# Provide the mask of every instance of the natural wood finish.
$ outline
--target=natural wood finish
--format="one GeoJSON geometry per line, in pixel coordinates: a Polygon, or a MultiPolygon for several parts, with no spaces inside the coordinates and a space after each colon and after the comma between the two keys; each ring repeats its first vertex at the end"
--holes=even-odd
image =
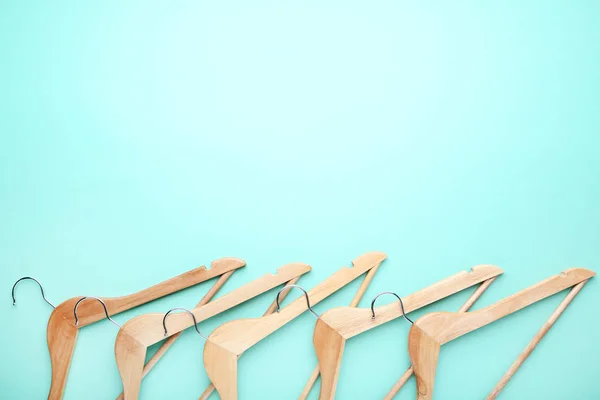
{"type": "MultiPolygon", "coordinates": [[[[369,270],[365,276],[355,295],[350,304],[350,307],[357,307],[362,298],[371,282],[378,270],[381,264],[380,264],[369,270]]],[[[320,374],[319,364],[317,364],[314,369],[298,400],[306,400],[318,378],[320,374]]]]}
{"type": "MultiPolygon", "coordinates": [[[[208,376],[214,385],[222,400],[238,400],[237,381],[237,357],[242,353],[257,343],[307,310],[306,298],[301,296],[280,312],[256,319],[245,319],[233,321],[220,326],[209,337],[204,349],[204,363],[208,376]]],[[[382,262],[387,256],[382,252],[372,252],[363,255],[354,260],[352,268],[344,267],[309,291],[308,296],[312,305],[316,304],[382,262]]]]}
{"type": "MultiPolygon", "coordinates": [[[[214,391],[215,390],[214,386],[211,382],[199,398],[199,400],[207,400],[214,391]]],[[[267,309],[262,316],[269,315],[276,311],[277,305],[276,301],[274,300],[267,309]]],[[[290,293],[291,289],[286,289],[281,292],[280,298],[281,303],[287,296],[290,293]]],[[[300,278],[301,277],[297,277],[286,283],[286,287],[288,285],[293,285],[297,283],[300,278]]]]}
{"type": "MultiPolygon", "coordinates": [[[[458,313],[467,312],[480,297],[487,289],[496,278],[494,277],[482,283],[459,309],[458,313]]],[[[411,365],[394,385],[392,388],[384,398],[384,400],[391,400],[397,395],[400,390],[404,385],[412,376],[414,372],[413,368],[411,365]]]]}
{"type": "MultiPolygon", "coordinates": [[[[66,300],[56,307],[49,318],[47,329],[47,338],[52,370],[52,377],[50,390],[48,398],[53,400],[62,398],[77,337],[77,330],[83,327],[106,318],[102,305],[96,301],[86,301],[79,304],[78,311],[79,323],[76,327],[73,312],[75,304],[83,295],[66,300]]],[[[102,298],[106,305],[108,312],[111,316],[168,295],[245,266],[245,262],[237,258],[222,258],[212,262],[210,270],[203,266],[187,272],[146,289],[130,295],[114,298],[102,298]]]]}
{"type": "Polygon", "coordinates": [[[595,272],[581,268],[575,268],[563,271],[560,275],[556,275],[478,311],[463,313],[430,313],[417,320],[410,330],[408,342],[409,354],[417,381],[417,400],[432,400],[435,376],[439,352],[441,345],[482,327],[561,291],[573,286],[594,276],[595,272]]]}
{"type": "MultiPolygon", "coordinates": [[[[346,340],[350,338],[401,316],[402,313],[397,301],[375,309],[375,319],[372,319],[371,308],[338,307],[325,312],[317,322],[314,333],[313,341],[318,360],[321,376],[320,400],[325,400],[334,398],[344,348],[346,340]]],[[[405,311],[409,313],[474,285],[498,276],[503,272],[500,268],[490,265],[474,266],[471,271],[463,271],[409,295],[402,297],[405,311]]]]}
{"type": "Polygon", "coordinates": [[[508,382],[533,351],[549,330],[554,324],[567,307],[587,282],[586,280],[573,287],[568,294],[534,337],[517,359],[511,366],[492,391],[486,398],[486,400],[495,400],[498,396],[501,390],[505,387],[508,382]]]}
{"type": "MultiPolygon", "coordinates": [[[[115,351],[116,361],[123,384],[124,399],[129,400],[138,399],[143,372],[144,361],[148,347],[165,339],[162,322],[165,313],[159,314],[155,313],[138,316],[126,322],[119,331],[115,343],[115,351]]],[[[198,323],[240,304],[298,276],[305,274],[311,270],[311,266],[301,263],[292,263],[279,268],[276,274],[268,274],[253,281],[221,297],[191,311],[194,315],[198,323]]],[[[194,325],[193,320],[187,313],[171,314],[167,323],[168,338],[194,325]]]]}
{"type": "MultiPolygon", "coordinates": [[[[165,340],[156,352],[146,364],[143,370],[143,378],[145,377],[180,336],[183,333],[181,332],[172,336],[165,340]]],[[[199,307],[209,302],[223,286],[232,275],[234,271],[229,271],[221,276],[195,307],[199,307]]],[[[124,400],[124,395],[122,392],[117,398],[117,400],[124,400]]]]}

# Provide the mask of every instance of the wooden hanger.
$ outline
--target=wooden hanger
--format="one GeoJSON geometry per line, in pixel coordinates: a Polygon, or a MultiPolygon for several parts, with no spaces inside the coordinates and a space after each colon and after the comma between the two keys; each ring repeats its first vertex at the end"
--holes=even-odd
{"type": "MultiPolygon", "coordinates": [[[[487,289],[496,278],[495,277],[487,280],[480,284],[480,285],[460,308],[459,308],[458,312],[467,312],[487,289]]],[[[384,398],[384,400],[391,400],[397,395],[400,390],[404,385],[413,375],[414,371],[411,365],[399,379],[388,393],[384,398]]]]}
{"type": "MultiPolygon", "coordinates": [[[[62,399],[79,329],[106,318],[105,310],[99,302],[88,301],[80,304],[77,311],[78,322],[76,326],[74,315],[74,306],[83,296],[78,296],[65,301],[56,307],[50,316],[47,327],[47,339],[52,369],[52,379],[48,400],[55,400],[62,399]]],[[[210,270],[203,266],[133,294],[115,298],[103,298],[107,313],[111,316],[203,282],[220,275],[229,274],[246,265],[243,260],[235,258],[223,258],[212,262],[210,270]]]]}
{"type": "Polygon", "coordinates": [[[409,354],[417,381],[417,400],[431,400],[433,392],[436,370],[440,348],[444,344],[459,337],[482,327],[552,295],[573,286],[594,276],[595,272],[581,268],[575,268],[564,271],[560,274],[551,277],[485,308],[473,312],[461,313],[431,313],[422,317],[414,323],[409,332],[408,343],[409,354]]]}
{"type": "MultiPolygon", "coordinates": [[[[362,298],[371,282],[379,267],[379,264],[367,272],[363,280],[354,297],[350,303],[350,307],[357,307],[362,298]]],[[[319,365],[317,363],[298,400],[306,400],[318,378],[320,374],[319,365]]],[[[202,398],[199,400],[206,400],[206,398],[202,398]]]]}
{"type": "MultiPolygon", "coordinates": [[[[163,342],[157,351],[153,355],[144,367],[142,377],[143,378],[145,377],[165,354],[168,350],[181,335],[184,332],[180,332],[171,336],[163,342]]],[[[235,271],[229,271],[222,275],[214,284],[196,306],[196,308],[204,305],[211,301],[233,273],[235,271]]],[[[117,400],[124,400],[124,395],[122,392],[117,398],[117,400]]]]}
{"type": "MultiPolygon", "coordinates": [[[[321,375],[321,381],[320,400],[334,399],[337,382],[344,348],[346,340],[399,317],[403,315],[398,304],[394,302],[375,309],[375,318],[372,318],[372,312],[370,308],[362,308],[340,307],[329,310],[318,319],[314,331],[313,342],[317,356],[321,375]]],[[[411,312],[477,284],[495,277],[504,272],[501,268],[491,265],[474,266],[470,272],[463,271],[427,287],[417,292],[402,298],[406,313],[411,312]]]]}
{"type": "MultiPolygon", "coordinates": [[[[207,400],[214,391],[215,390],[214,385],[210,383],[199,398],[199,400],[207,400]]],[[[267,309],[263,315],[263,316],[273,314],[276,310],[277,303],[275,299],[267,309]]],[[[290,291],[289,289],[285,291],[285,289],[281,291],[280,297],[280,301],[283,301],[290,291]]],[[[291,285],[295,285],[298,281],[300,277],[297,277],[286,283],[286,286],[291,285]]]]}
{"type": "Polygon", "coordinates": [[[520,367],[531,354],[535,348],[571,302],[588,281],[587,279],[573,287],[563,301],[559,305],[549,318],[523,351],[487,397],[486,400],[495,400],[500,392],[514,375],[520,367]]]}
{"type": "Polygon", "coordinates": [[[207,374],[220,396],[221,400],[237,400],[238,396],[237,383],[237,365],[238,357],[245,351],[307,310],[307,303],[309,298],[311,304],[316,304],[385,260],[386,254],[379,252],[371,252],[363,255],[354,260],[352,268],[344,267],[306,293],[306,298],[299,298],[277,313],[259,318],[238,320],[223,324],[212,333],[206,342],[204,350],[204,363],[207,374]]]}
{"type": "MultiPolygon", "coordinates": [[[[123,385],[124,400],[131,400],[138,399],[143,374],[144,364],[147,348],[194,325],[194,321],[186,314],[174,314],[170,315],[167,335],[163,323],[164,314],[146,314],[134,318],[125,323],[118,332],[115,343],[115,357],[123,385]]],[[[292,263],[279,268],[275,274],[268,274],[253,281],[221,297],[191,311],[197,323],[227,310],[310,271],[311,266],[300,263],[292,263]]]]}

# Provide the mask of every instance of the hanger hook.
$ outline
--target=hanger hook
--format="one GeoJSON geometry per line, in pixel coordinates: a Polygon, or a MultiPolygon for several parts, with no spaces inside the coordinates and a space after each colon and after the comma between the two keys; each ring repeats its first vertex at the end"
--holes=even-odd
{"type": "Polygon", "coordinates": [[[12,288],[12,293],[13,305],[16,305],[15,293],[15,289],[16,287],[19,283],[20,282],[24,280],[32,280],[36,282],[39,285],[43,299],[54,309],[56,308],[55,305],[50,302],[46,297],[44,291],[43,286],[38,280],[33,277],[26,276],[21,278],[16,281],[12,288]]]}
{"type": "Polygon", "coordinates": [[[197,325],[197,321],[195,316],[189,309],[177,307],[178,308],[174,308],[170,309],[164,316],[163,319],[164,337],[168,336],[168,333],[166,325],[166,320],[169,314],[172,312],[177,310],[184,311],[191,315],[192,318],[194,323],[194,327],[197,333],[206,340],[208,340],[208,338],[200,332],[197,325]]]}
{"type": "Polygon", "coordinates": [[[402,314],[405,319],[412,324],[414,324],[414,322],[409,318],[406,315],[402,299],[395,293],[393,292],[381,292],[373,299],[371,305],[372,319],[375,319],[375,316],[374,305],[377,298],[383,295],[388,294],[395,296],[399,301],[400,303],[402,314]]]}
{"type": "Polygon", "coordinates": [[[304,290],[301,286],[294,284],[290,284],[292,285],[287,285],[285,286],[277,293],[276,300],[277,307],[276,312],[280,313],[280,304],[279,299],[281,292],[287,289],[290,289],[294,287],[300,289],[304,293],[309,311],[318,318],[320,318],[320,316],[312,309],[309,298],[308,294],[305,289],[304,290]]]}
{"type": "Polygon", "coordinates": [[[74,308],[75,325],[78,326],[78,322],[79,320],[77,314],[77,309],[80,303],[85,300],[89,298],[94,299],[98,301],[102,304],[107,319],[120,328],[121,328],[121,325],[114,321],[110,316],[108,312],[107,307],[104,301],[97,297],[91,296],[85,296],[78,300],[75,305],[74,308]]]}

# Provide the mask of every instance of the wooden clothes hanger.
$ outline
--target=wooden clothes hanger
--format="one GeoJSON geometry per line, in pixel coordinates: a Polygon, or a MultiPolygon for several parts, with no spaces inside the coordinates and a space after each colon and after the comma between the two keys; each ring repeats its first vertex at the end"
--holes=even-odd
{"type": "Polygon", "coordinates": [[[63,397],[70,365],[77,339],[78,330],[86,326],[104,319],[109,315],[114,315],[195,285],[221,275],[229,277],[236,270],[246,265],[243,260],[236,258],[222,258],[212,262],[210,270],[203,266],[192,270],[133,294],[114,298],[102,298],[102,302],[83,302],[78,305],[77,312],[78,322],[75,321],[74,309],[76,304],[81,301],[82,296],[70,298],[56,307],[50,316],[47,327],[47,339],[51,362],[52,372],[52,380],[48,400],[57,400],[63,397]],[[104,303],[106,310],[102,307],[104,303]]]}
{"type": "MultiPolygon", "coordinates": [[[[380,263],[369,270],[366,274],[350,304],[351,307],[356,307],[364,295],[378,270],[381,265],[380,263]]],[[[285,287],[290,287],[286,290],[285,288],[281,291],[281,299],[275,299],[267,310],[263,315],[264,316],[274,313],[277,309],[278,302],[284,299],[290,291],[291,287],[296,282],[292,281],[285,287]]],[[[319,375],[319,369],[317,364],[304,390],[308,394],[319,375]]],[[[213,393],[215,389],[214,385],[211,382],[199,398],[199,400],[208,400],[209,396],[213,393]]],[[[303,400],[303,397],[299,398],[303,400]]]]}
{"type": "MultiPolygon", "coordinates": [[[[374,276],[378,270],[379,265],[369,270],[358,289],[355,295],[351,301],[349,307],[357,307],[364,295],[374,276]]],[[[302,392],[300,396],[299,395],[299,400],[306,400],[309,394],[320,374],[319,367],[318,363],[317,363],[302,392]]],[[[200,398],[200,400],[205,400],[208,398],[200,398]]]]}
{"type": "Polygon", "coordinates": [[[207,374],[218,392],[222,400],[237,400],[238,396],[237,380],[238,358],[242,353],[307,310],[307,308],[311,310],[308,300],[314,305],[338,290],[371,269],[379,265],[387,256],[382,252],[369,252],[355,259],[351,268],[344,267],[306,293],[304,298],[299,298],[277,313],[254,319],[243,319],[226,323],[217,328],[209,337],[204,348],[204,363],[207,374]]]}
{"type": "MultiPolygon", "coordinates": [[[[480,284],[480,285],[472,294],[463,305],[459,308],[458,312],[467,312],[494,281],[496,279],[495,277],[487,280],[480,284]]],[[[388,393],[384,398],[384,400],[391,400],[397,395],[400,390],[404,385],[413,375],[414,371],[411,365],[392,387],[388,393]]]]}
{"type": "MultiPolygon", "coordinates": [[[[318,360],[321,378],[320,400],[334,399],[345,344],[346,340],[399,317],[403,315],[401,308],[395,302],[377,308],[373,312],[372,308],[362,308],[340,307],[329,310],[318,319],[314,331],[313,342],[318,360]]],[[[492,279],[503,273],[503,270],[496,266],[490,265],[481,265],[473,267],[470,271],[463,271],[409,295],[402,297],[404,308],[406,313],[416,310],[477,284],[492,279]]]]}
{"type": "Polygon", "coordinates": [[[408,343],[409,354],[417,381],[417,400],[431,400],[432,398],[438,358],[441,346],[446,343],[504,317],[559,292],[589,279],[596,274],[592,271],[581,268],[573,268],[551,277],[485,308],[473,312],[461,313],[431,313],[422,317],[414,323],[409,332],[408,343]]]}
{"type": "Polygon", "coordinates": [[[267,274],[202,306],[189,311],[193,318],[186,314],[173,314],[169,316],[168,331],[165,322],[166,314],[147,314],[138,316],[126,322],[118,332],[115,343],[115,357],[123,385],[123,395],[125,400],[133,400],[138,398],[142,379],[144,372],[144,362],[148,347],[180,332],[198,323],[227,310],[280,285],[290,281],[310,271],[311,267],[307,264],[297,263],[292,263],[279,268],[275,274],[267,274]]]}

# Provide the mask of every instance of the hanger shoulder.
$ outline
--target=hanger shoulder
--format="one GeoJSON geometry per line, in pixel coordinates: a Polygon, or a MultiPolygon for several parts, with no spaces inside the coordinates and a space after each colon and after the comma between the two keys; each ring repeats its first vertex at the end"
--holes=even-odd
{"type": "MultiPolygon", "coordinates": [[[[440,300],[474,285],[504,273],[502,269],[493,265],[479,265],[474,267],[469,271],[462,271],[443,280],[402,298],[406,312],[408,313],[440,300]]],[[[397,303],[393,302],[375,309],[376,319],[372,319],[371,308],[340,307],[328,310],[320,318],[347,339],[402,316],[401,310],[397,303]]]]}
{"type": "Polygon", "coordinates": [[[346,339],[329,325],[320,319],[316,322],[313,338],[313,342],[318,361],[318,365],[321,378],[321,386],[319,400],[333,400],[335,397],[336,387],[341,365],[342,357],[345,345],[346,339]]]}
{"type": "Polygon", "coordinates": [[[238,366],[237,360],[238,356],[232,353],[220,346],[209,341],[207,341],[204,348],[203,357],[207,374],[213,383],[219,394],[221,400],[237,400],[238,396],[237,382],[238,366]]]}
{"type": "Polygon", "coordinates": [[[76,326],[66,321],[61,313],[55,309],[50,316],[47,327],[47,342],[50,353],[51,367],[51,384],[48,399],[53,400],[57,400],[62,399],[71,362],[77,338],[78,330],[76,326]]]}
{"type": "MultiPolygon", "coordinates": [[[[244,267],[247,264],[243,260],[231,257],[217,259],[211,263],[211,268],[208,269],[204,266],[199,267],[140,291],[132,294],[113,298],[102,298],[106,305],[109,315],[114,315],[165,296],[209,280],[225,273],[231,271],[244,267]]],[[[86,301],[81,303],[78,307],[79,328],[106,318],[102,305],[98,302],[92,301],[86,301]]],[[[57,309],[62,312],[66,319],[70,321],[74,324],[73,308],[75,304],[82,296],[78,296],[67,300],[59,305],[57,309]]]]}
{"type": "Polygon", "coordinates": [[[413,325],[409,332],[409,355],[413,363],[413,369],[421,373],[415,374],[417,383],[417,400],[432,400],[432,392],[441,345],[434,339],[417,326],[413,325]]]}

